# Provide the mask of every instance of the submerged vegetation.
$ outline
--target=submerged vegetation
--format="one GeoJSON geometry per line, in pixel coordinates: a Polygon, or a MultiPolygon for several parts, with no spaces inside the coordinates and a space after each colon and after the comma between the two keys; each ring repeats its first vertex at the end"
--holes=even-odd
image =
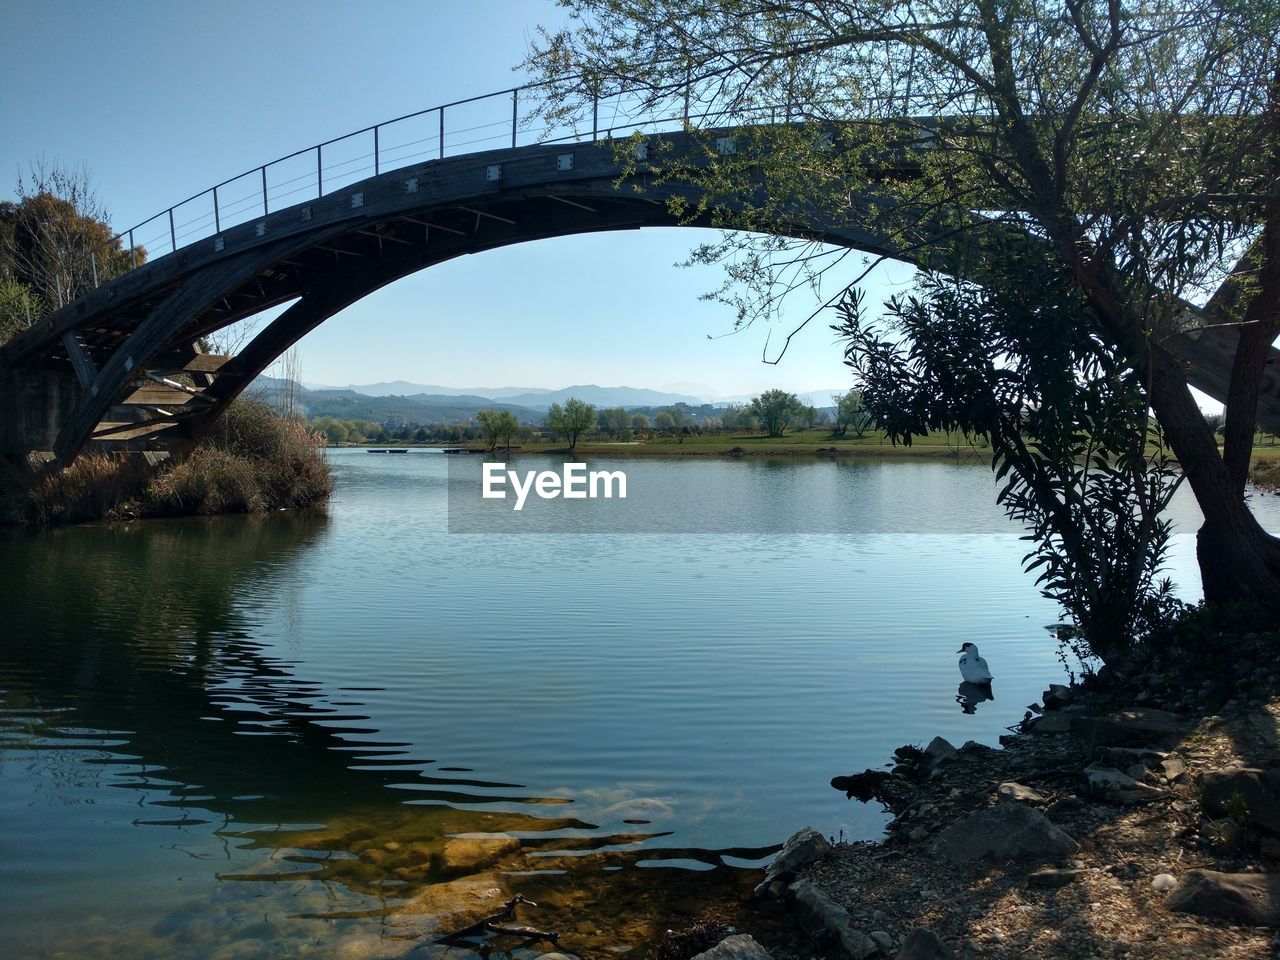
{"type": "Polygon", "coordinates": [[[326,501],[332,490],[330,469],[313,436],[300,421],[281,416],[262,400],[243,399],[233,402],[189,453],[152,467],[141,454],[131,453],[83,455],[62,471],[42,475],[32,483],[12,473],[4,478],[0,497],[0,523],[41,525],[142,517],[242,513],[312,506],[326,501]]]}

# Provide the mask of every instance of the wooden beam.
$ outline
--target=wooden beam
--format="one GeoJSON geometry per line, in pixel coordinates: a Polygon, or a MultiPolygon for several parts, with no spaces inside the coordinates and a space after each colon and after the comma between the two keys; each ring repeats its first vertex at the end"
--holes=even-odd
{"type": "Polygon", "coordinates": [[[66,349],[73,368],[82,388],[88,390],[97,375],[97,370],[92,360],[85,350],[74,332],[68,331],[62,335],[62,341],[66,349]]]}
{"type": "Polygon", "coordinates": [[[390,233],[380,233],[370,230],[361,229],[356,231],[359,234],[377,239],[380,241],[385,240],[410,246],[414,245],[411,241],[405,240],[390,233]]]}
{"type": "Polygon", "coordinates": [[[115,422],[104,423],[94,430],[89,439],[94,440],[110,437],[117,439],[132,439],[158,432],[177,425],[180,421],[171,416],[127,423],[115,422]]]}
{"type": "Polygon", "coordinates": [[[559,202],[594,214],[598,212],[597,209],[570,199],[547,193],[546,197],[559,202]]]}
{"type": "Polygon", "coordinates": [[[188,360],[180,365],[172,364],[165,366],[159,365],[153,371],[163,376],[186,372],[191,373],[216,373],[225,364],[233,358],[232,356],[200,353],[196,353],[188,360]]]}
{"type": "Polygon", "coordinates": [[[416,217],[407,215],[400,218],[419,225],[459,236],[465,236],[469,235],[465,231],[445,226],[416,217]]]}
{"type": "Polygon", "coordinates": [[[511,225],[518,225],[518,221],[514,220],[485,211],[465,206],[461,206],[457,208],[473,214],[479,217],[483,217],[491,219],[511,225]]]}

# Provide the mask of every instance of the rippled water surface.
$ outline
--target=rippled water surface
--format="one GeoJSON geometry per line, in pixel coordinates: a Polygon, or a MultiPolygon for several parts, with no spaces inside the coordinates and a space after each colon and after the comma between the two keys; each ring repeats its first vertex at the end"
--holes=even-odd
{"type": "MultiPolygon", "coordinates": [[[[882,763],[896,745],[942,736],[991,744],[1062,670],[1045,627],[1059,616],[1019,567],[1025,545],[995,506],[989,469],[936,462],[614,461],[691,518],[707,493],[803,533],[682,533],[675,519],[653,534],[579,532],[497,535],[448,534],[449,457],[425,452],[385,456],[333,451],[338,491],[327,514],[236,517],[0,535],[0,577],[10,597],[0,635],[0,921],[5,956],[182,957],[471,955],[423,945],[473,909],[519,891],[543,904],[518,919],[562,931],[562,949],[593,957],[621,951],[703,907],[708,890],[747,887],[767,850],[802,825],[861,839],[878,835],[883,817],[829,789],[830,777],[882,763]],[[955,649],[976,642],[996,673],[995,701],[962,711],[955,649]]],[[[1186,596],[1195,596],[1194,507],[1180,493],[1172,570],[1186,596]]],[[[562,502],[563,531],[584,530],[562,502]]],[[[1274,497],[1258,507],[1274,519],[1274,497]]]]}

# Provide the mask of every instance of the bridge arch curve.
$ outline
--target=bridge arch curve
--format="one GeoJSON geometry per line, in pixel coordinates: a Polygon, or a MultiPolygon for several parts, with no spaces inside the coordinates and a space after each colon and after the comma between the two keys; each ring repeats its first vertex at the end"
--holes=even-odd
{"type": "MultiPolygon", "coordinates": [[[[298,339],[344,308],[394,281],[456,257],[540,239],[661,226],[712,226],[708,219],[673,216],[669,201],[678,196],[695,208],[700,194],[690,185],[660,177],[646,164],[618,158],[608,142],[523,147],[437,160],[381,174],[313,200],[275,211],[179,249],[101,287],[22,334],[0,351],[0,366],[19,375],[58,377],[63,386],[55,428],[43,431],[58,463],[66,464],[88,446],[107,448],[181,445],[194,441],[224,407],[298,339]],[[264,310],[293,301],[234,357],[202,357],[196,344],[203,336],[264,310]]],[[[892,256],[898,251],[888,238],[856,225],[823,223],[818,215],[799,214],[787,233],[892,256]]],[[[697,157],[703,149],[701,136],[664,133],[663,156],[697,157]]]]}
{"type": "MultiPolygon", "coordinates": [[[[45,449],[63,466],[86,448],[180,447],[194,441],[222,409],[294,342],[344,308],[398,279],[463,255],[551,237],[659,226],[714,226],[707,219],[674,217],[668,201],[680,197],[696,210],[700,192],[640,159],[619,156],[611,143],[576,142],[518,147],[439,159],[387,172],[242,223],[176,250],[96,289],[0,347],[0,399],[6,408],[29,411],[0,425],[0,454],[18,458],[45,449]],[[197,345],[202,336],[269,308],[293,301],[235,357],[202,356],[197,345]]],[[[893,238],[877,231],[870,216],[860,223],[836,222],[817,209],[796,211],[779,232],[906,260],[912,259],[893,238]]],[[[1180,343],[1180,353],[1193,364],[1193,383],[1213,395],[1225,397],[1236,331],[1209,329],[1180,343]]],[[[653,134],[650,154],[697,164],[714,136],[706,132],[653,134]]],[[[1280,431],[1280,375],[1263,385],[1260,422],[1280,431]]]]}

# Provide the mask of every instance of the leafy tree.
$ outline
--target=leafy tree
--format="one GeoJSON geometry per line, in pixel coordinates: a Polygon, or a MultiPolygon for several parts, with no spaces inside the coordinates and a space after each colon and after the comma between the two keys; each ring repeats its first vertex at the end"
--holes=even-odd
{"type": "Polygon", "coordinates": [[[725,407],[721,417],[722,423],[725,429],[731,431],[740,431],[753,429],[755,425],[755,418],[748,406],[734,403],[730,403],[725,407]]]}
{"type": "Polygon", "coordinates": [[[490,409],[477,411],[477,418],[482,436],[492,452],[500,442],[510,449],[512,435],[519,430],[519,422],[510,410],[490,409]]]}
{"type": "Polygon", "coordinates": [[[0,276],[0,344],[4,343],[17,333],[27,328],[30,322],[44,310],[38,308],[33,310],[32,306],[34,297],[29,286],[12,277],[0,276]]]}
{"type": "Polygon", "coordinates": [[[818,409],[814,406],[801,403],[798,410],[792,415],[792,422],[798,427],[805,429],[810,429],[814,426],[818,419],[818,409]]]}
{"type": "Polygon", "coordinates": [[[759,425],[760,430],[770,437],[780,437],[791,420],[803,407],[796,395],[779,389],[772,389],[752,399],[749,408],[759,425]]]}
{"type": "Polygon", "coordinates": [[[1148,636],[1176,608],[1168,583],[1155,580],[1169,542],[1170,522],[1161,516],[1180,481],[1157,432],[1150,429],[1146,398],[1136,370],[1117,361],[1092,337],[1088,304],[1039,258],[1028,258],[1019,275],[986,276],[981,285],[927,273],[914,294],[889,300],[887,324],[863,321],[860,298],[852,295],[839,305],[849,361],[861,380],[865,405],[894,441],[906,443],[935,429],[989,442],[1006,512],[1026,525],[1037,547],[1025,558],[1049,596],[1060,603],[1077,625],[1081,650],[1109,660],[1148,636]]]}
{"type": "Polygon", "coordinates": [[[852,388],[841,395],[836,395],[832,398],[836,407],[835,424],[832,432],[834,436],[843,437],[850,428],[854,429],[855,438],[862,438],[872,422],[871,415],[864,404],[862,393],[858,388],[852,388]]]}
{"type": "MultiPolygon", "coordinates": [[[[95,285],[125,273],[146,258],[145,250],[137,246],[132,255],[113,234],[106,209],[95,193],[88,170],[67,168],[42,162],[33,163],[27,176],[20,177],[16,189],[17,200],[0,202],[0,276],[21,286],[26,293],[22,308],[23,321],[29,306],[33,321],[90,291],[95,285]]],[[[10,290],[3,308],[10,314],[13,294],[10,290]]]]}
{"type": "Polygon", "coordinates": [[[631,428],[633,432],[643,434],[648,432],[650,428],[650,423],[648,417],[642,413],[637,413],[632,415],[631,420],[631,428]]]}
{"type": "Polygon", "coordinates": [[[656,415],[654,419],[654,427],[662,433],[670,433],[675,431],[678,427],[676,415],[671,410],[663,410],[656,415]]]}
{"type": "Polygon", "coordinates": [[[548,83],[547,117],[561,120],[591,108],[592,98],[569,95],[622,87],[659,113],[715,116],[716,135],[738,122],[734,151],[717,151],[709,135],[701,149],[648,158],[658,181],[693,183],[701,193],[672,201],[677,217],[739,230],[693,252],[693,260],[728,263],[731,282],[719,292],[744,324],[777,308],[786,290],[806,288],[846,254],[809,240],[785,241],[808,209],[867,232],[869,245],[960,276],[1017,276],[1017,260],[1032,252],[1089,309],[1090,335],[1133,374],[1202,509],[1198,549],[1206,598],[1212,602],[1248,601],[1280,612],[1280,541],[1264,533],[1244,498],[1264,366],[1280,326],[1280,6],[1269,0],[1028,0],[1018,3],[718,0],[691,6],[675,0],[566,0],[569,27],[539,40],[529,61],[548,83]],[[1222,452],[1194,402],[1175,331],[1191,323],[1237,324],[1222,452]],[[746,126],[783,109],[782,118],[817,122],[746,126]],[[1189,312],[1186,299],[1206,304],[1189,312]]]}
{"type": "Polygon", "coordinates": [[[600,411],[598,417],[600,429],[609,435],[619,440],[630,440],[631,428],[631,416],[623,407],[618,407],[600,411]]]}
{"type": "Polygon", "coordinates": [[[569,450],[574,449],[580,436],[597,422],[595,407],[577,398],[569,398],[563,407],[557,403],[553,403],[549,408],[546,420],[547,425],[555,434],[569,443],[569,450]]]}

